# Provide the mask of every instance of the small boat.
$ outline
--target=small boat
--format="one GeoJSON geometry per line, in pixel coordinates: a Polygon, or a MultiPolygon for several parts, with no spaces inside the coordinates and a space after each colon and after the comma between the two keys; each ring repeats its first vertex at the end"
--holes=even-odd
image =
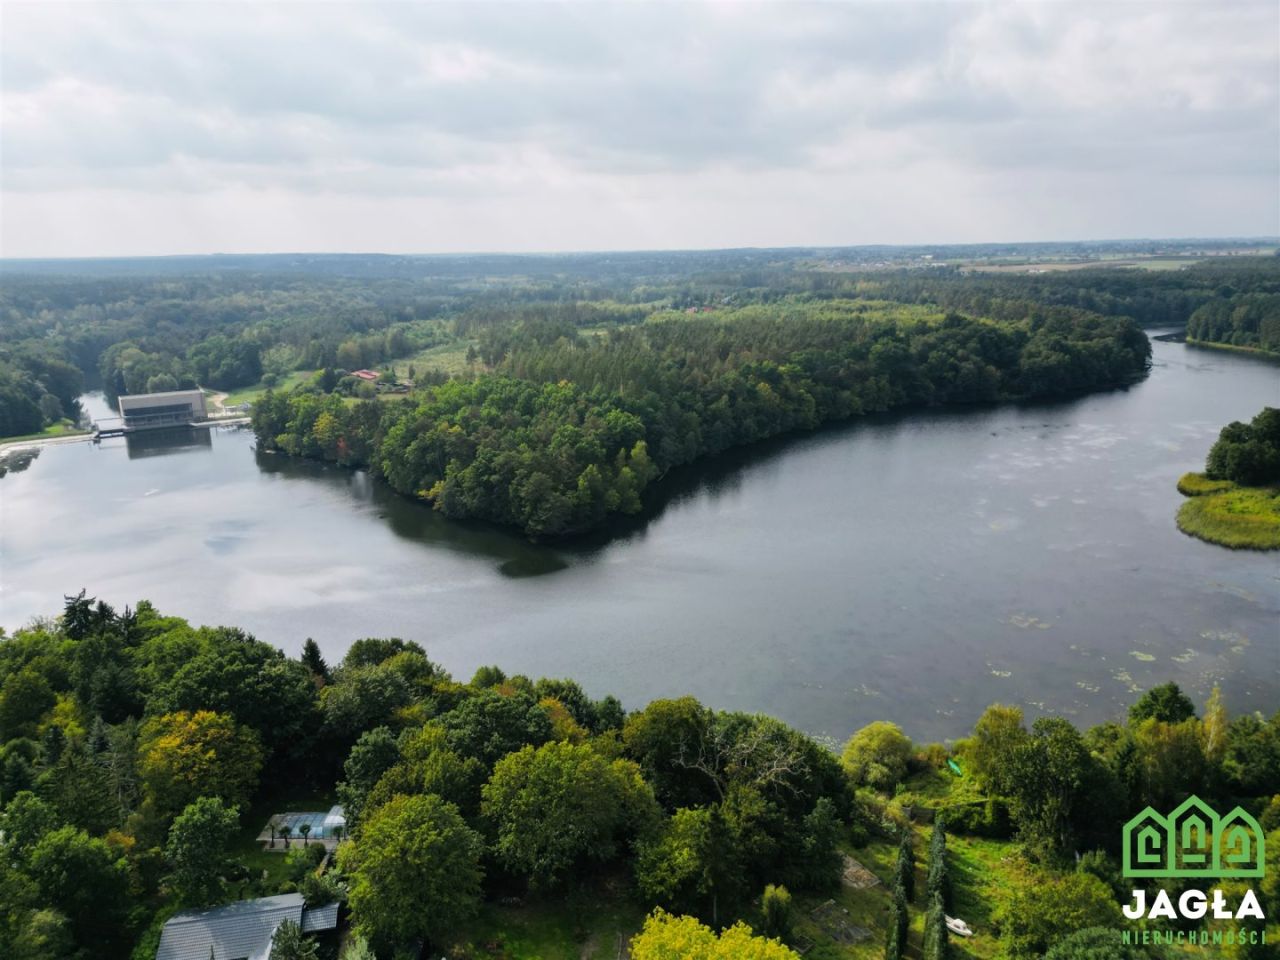
{"type": "Polygon", "coordinates": [[[947,758],[947,763],[952,773],[958,776],[963,776],[963,771],[957,761],[951,758],[947,758]]]}
{"type": "Polygon", "coordinates": [[[951,932],[960,936],[967,937],[972,937],[974,932],[963,920],[944,915],[947,929],[951,932]]]}

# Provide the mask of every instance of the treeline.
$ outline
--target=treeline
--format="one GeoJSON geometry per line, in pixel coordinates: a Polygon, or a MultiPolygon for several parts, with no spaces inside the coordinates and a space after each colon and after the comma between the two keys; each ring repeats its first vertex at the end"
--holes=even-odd
{"type": "Polygon", "coordinates": [[[587,335],[541,318],[506,329],[503,351],[491,373],[426,390],[411,403],[354,407],[307,392],[265,397],[254,411],[254,428],[263,447],[372,468],[399,492],[428,499],[448,517],[483,519],[518,527],[533,536],[555,537],[590,529],[614,513],[635,513],[644,487],[670,468],[736,446],[835,420],[907,405],[970,403],[1063,396],[1124,384],[1145,374],[1150,350],[1145,336],[1128,322],[1064,310],[1042,310],[1018,322],[1000,323],[878,302],[791,299],[779,304],[727,308],[707,314],[659,313],[646,323],[587,335]]]}
{"type": "Polygon", "coordinates": [[[60,357],[57,352],[35,343],[24,343],[13,347],[0,346],[0,437],[17,436],[36,433],[65,419],[76,420],[80,415],[79,397],[83,390],[83,376],[80,370],[60,357]]]}
{"type": "Polygon", "coordinates": [[[1207,455],[1205,476],[1212,480],[1225,480],[1245,486],[1261,486],[1280,483],[1280,409],[1265,406],[1248,424],[1237,421],[1225,426],[1207,455]]]}
{"type": "MultiPolygon", "coordinates": [[[[646,927],[638,954],[663,958],[662,944],[722,939],[734,957],[793,960],[794,954],[730,924],[761,916],[769,933],[786,936],[791,890],[825,896],[841,882],[843,847],[898,843],[889,943],[905,946],[902,919],[919,891],[926,913],[924,956],[947,956],[946,912],[952,909],[957,874],[949,866],[945,832],[1015,838],[1032,881],[993,920],[1009,958],[1031,960],[1082,928],[1109,924],[1130,894],[1118,868],[1120,824],[1147,805],[1166,812],[1189,794],[1252,811],[1270,833],[1270,858],[1280,851],[1280,717],[1230,716],[1216,691],[1199,718],[1191,701],[1172,683],[1148,691],[1132,706],[1127,723],[1108,722],[1083,733],[1061,718],[1042,718],[1028,729],[1018,708],[993,705],[953,748],[914,745],[894,724],[875,723],[853,735],[839,759],[810,738],[769,717],[711,710],[691,698],[660,700],[629,714],[614,697],[592,698],[570,679],[531,679],[488,667],[459,683],[412,641],[361,639],[332,667],[309,640],[297,660],[232,627],[196,628],[143,602],[121,612],[82,594],[68,598],[61,617],[25,628],[0,642],[0,953],[15,960],[152,959],[161,923],[176,909],[280,892],[237,859],[235,838],[258,833],[278,796],[335,791],[347,814],[350,838],[341,845],[333,869],[317,877],[305,845],[289,854],[286,885],[312,902],[346,899],[356,931],[382,958],[414,942],[466,957],[468,925],[484,902],[528,894],[549,898],[620,883],[638,903],[711,924],[711,930],[658,913],[646,927]],[[923,891],[914,890],[913,818],[937,817],[923,891]],[[970,773],[953,788],[946,758],[957,757],[970,773]]],[[[1280,908],[1280,888],[1263,883],[1268,917],[1280,908]]]]}
{"type": "Polygon", "coordinates": [[[1221,297],[1203,305],[1192,314],[1187,326],[1187,335],[1190,340],[1257,349],[1280,354],[1280,293],[1260,293],[1250,292],[1221,297]]]}

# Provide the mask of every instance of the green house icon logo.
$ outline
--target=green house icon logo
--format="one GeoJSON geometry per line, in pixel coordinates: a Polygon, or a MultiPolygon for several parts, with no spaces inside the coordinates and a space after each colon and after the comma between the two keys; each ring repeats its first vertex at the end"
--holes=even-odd
{"type": "Polygon", "coordinates": [[[1255,818],[1238,806],[1223,818],[1197,797],[1193,795],[1164,817],[1149,806],[1128,822],[1123,829],[1122,873],[1126,877],[1196,877],[1243,878],[1264,876],[1265,844],[1263,832],[1255,818]]]}

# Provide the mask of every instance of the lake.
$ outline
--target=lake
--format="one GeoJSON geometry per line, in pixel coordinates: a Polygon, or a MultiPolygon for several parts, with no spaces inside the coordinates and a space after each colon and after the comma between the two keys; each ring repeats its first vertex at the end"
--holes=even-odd
{"type": "Polygon", "coordinates": [[[1275,554],[1235,552],[1185,537],[1174,526],[1179,474],[1199,467],[1222,425],[1280,403],[1280,368],[1247,357],[1155,341],[1152,376],[1133,388],[1051,405],[922,412],[866,419],[724,457],[669,476],[664,500],[613,538],[566,547],[537,546],[505,531],[453,523],[375,483],[364,473],[257,453],[249,432],[234,429],[48,447],[27,468],[0,479],[0,623],[11,630],[33,617],[59,612],[62,595],[84,589],[120,607],[146,597],[162,610],[200,623],[235,624],[295,655],[310,635],[332,663],[360,636],[398,636],[415,640],[462,680],[487,662],[534,676],[573,676],[598,696],[612,691],[633,709],[653,698],[691,693],[712,706],[770,713],[813,733],[841,739],[872,719],[893,719],[917,739],[963,736],[987,703],[1001,701],[1090,723],[1121,715],[1136,691],[1173,678],[1201,702],[1218,681],[1232,713],[1280,708],[1280,561],[1275,554]]]}

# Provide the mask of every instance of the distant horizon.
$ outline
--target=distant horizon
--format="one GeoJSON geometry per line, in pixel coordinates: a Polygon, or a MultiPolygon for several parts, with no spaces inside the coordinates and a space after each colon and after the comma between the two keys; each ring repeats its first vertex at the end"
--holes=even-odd
{"type": "Polygon", "coordinates": [[[1221,244],[1280,245],[1280,234],[1240,235],[1209,236],[1144,236],[1056,239],[987,240],[932,242],[803,243],[770,245],[639,247],[527,250],[511,249],[399,250],[381,249],[288,249],[216,250],[200,252],[15,256],[0,255],[0,262],[82,261],[193,259],[224,257],[350,256],[419,258],[484,256],[539,257],[643,254],[715,253],[820,250],[936,249],[979,247],[1067,246],[1082,245],[1096,246],[1159,243],[1182,244],[1204,243],[1221,244]]]}

